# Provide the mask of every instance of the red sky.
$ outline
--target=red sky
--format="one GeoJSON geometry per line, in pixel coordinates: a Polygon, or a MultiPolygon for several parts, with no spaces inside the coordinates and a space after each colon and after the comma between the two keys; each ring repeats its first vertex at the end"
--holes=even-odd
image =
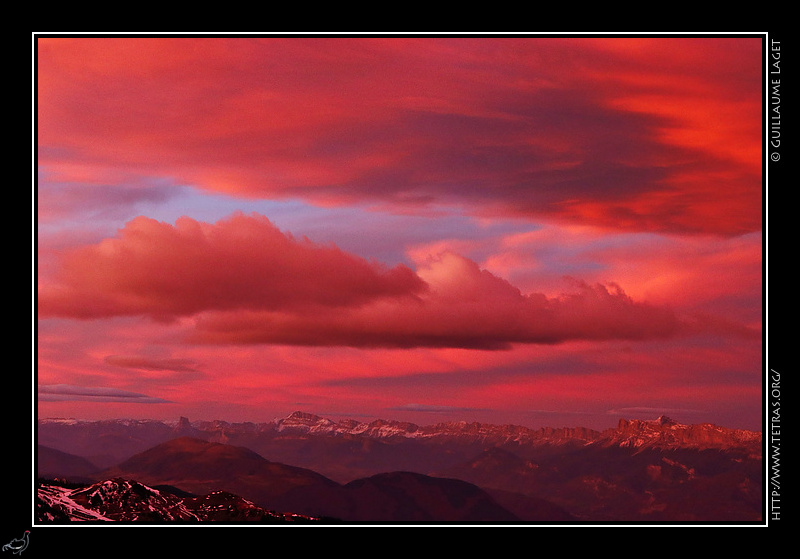
{"type": "Polygon", "coordinates": [[[39,416],[179,418],[265,421],[299,409],[334,418],[394,418],[424,424],[459,419],[535,426],[612,426],[622,417],[670,417],[760,430],[762,403],[762,37],[652,37],[257,37],[237,37],[38,38],[36,42],[37,130],[37,374],[39,416]]]}

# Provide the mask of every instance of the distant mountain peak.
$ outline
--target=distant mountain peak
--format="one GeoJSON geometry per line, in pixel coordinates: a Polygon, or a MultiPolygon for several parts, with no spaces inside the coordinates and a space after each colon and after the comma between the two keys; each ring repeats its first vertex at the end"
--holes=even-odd
{"type": "Polygon", "coordinates": [[[288,416],[282,419],[278,419],[273,421],[279,431],[288,430],[299,430],[304,432],[324,430],[330,430],[335,424],[333,421],[314,414],[300,411],[295,411],[288,416]]]}
{"type": "MultiPolygon", "coordinates": [[[[232,441],[246,433],[272,432],[288,438],[313,436],[350,437],[399,442],[408,439],[430,442],[441,441],[484,444],[488,446],[510,444],[527,446],[546,445],[578,445],[595,444],[633,448],[645,447],[738,448],[755,449],[761,443],[761,433],[757,432],[725,428],[706,423],[687,425],[665,415],[652,419],[620,419],[616,427],[600,431],[583,427],[543,427],[535,429],[518,425],[499,425],[475,422],[457,421],[421,426],[409,422],[383,419],[361,422],[351,419],[333,420],[311,413],[299,410],[267,423],[228,423],[220,420],[191,422],[182,416],[169,432],[225,443],[232,441]]],[[[146,428],[150,423],[119,420],[119,425],[126,424],[131,427],[146,428]]],[[[61,419],[55,424],[65,427],[70,426],[61,419]]]]}
{"type": "Polygon", "coordinates": [[[294,411],[285,418],[284,421],[292,420],[297,421],[309,421],[313,422],[318,421],[323,419],[322,417],[311,413],[300,411],[294,411]]]}
{"type": "Polygon", "coordinates": [[[179,432],[190,431],[192,427],[190,422],[187,417],[181,416],[175,428],[175,430],[179,432]]]}
{"type": "Polygon", "coordinates": [[[715,448],[722,449],[745,448],[749,449],[761,444],[761,433],[743,430],[725,428],[708,423],[694,424],[689,425],[680,423],[663,415],[654,420],[620,419],[617,428],[605,431],[602,443],[607,446],[616,446],[634,448],[656,447],[661,448],[715,448]]]}

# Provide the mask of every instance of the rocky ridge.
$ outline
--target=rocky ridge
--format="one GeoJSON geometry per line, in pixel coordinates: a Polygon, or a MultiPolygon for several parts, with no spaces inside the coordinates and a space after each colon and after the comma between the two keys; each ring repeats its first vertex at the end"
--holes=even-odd
{"type": "Polygon", "coordinates": [[[316,521],[316,519],[303,515],[269,511],[239,496],[223,491],[218,491],[202,496],[179,496],[167,490],[160,490],[126,478],[112,478],[85,486],[76,487],[59,480],[41,480],[37,489],[37,521],[50,523],[69,522],[130,522],[159,524],[163,523],[240,522],[270,524],[288,522],[316,521]]]}
{"type": "MultiPolygon", "coordinates": [[[[172,436],[195,436],[224,443],[241,436],[264,436],[290,438],[294,436],[372,439],[390,443],[406,441],[462,443],[469,444],[533,446],[546,445],[588,445],[617,446],[625,448],[687,448],[746,449],[761,454],[762,436],[760,432],[726,428],[708,423],[686,425],[663,416],[653,420],[621,419],[616,427],[600,431],[583,427],[544,427],[535,429],[517,425],[499,425],[475,422],[447,422],[423,426],[408,422],[380,419],[365,423],[349,419],[336,421],[306,412],[296,411],[287,416],[262,423],[245,422],[233,423],[219,420],[190,422],[188,418],[182,417],[176,422],[169,423],[150,420],[113,420],[96,422],[60,419],[39,420],[40,434],[47,429],[69,426],[110,426],[144,429],[157,433],[164,440],[172,436]]],[[[48,444],[40,439],[40,444],[48,444]]]]}
{"type": "MultiPolygon", "coordinates": [[[[409,439],[424,440],[445,439],[494,444],[561,444],[572,443],[627,447],[641,447],[645,446],[695,448],[760,447],[762,439],[761,432],[725,428],[708,423],[688,425],[679,423],[665,416],[652,420],[621,419],[617,427],[600,431],[582,427],[560,428],[545,427],[534,429],[517,425],[498,425],[473,422],[448,422],[422,426],[407,422],[379,419],[366,424],[347,419],[337,422],[309,413],[297,411],[284,418],[278,418],[266,424],[249,424],[252,430],[261,432],[270,431],[288,435],[293,434],[339,436],[354,436],[386,440],[409,439]]],[[[246,424],[234,424],[218,422],[195,422],[193,427],[202,431],[240,432],[246,424]]]]}
{"type": "Polygon", "coordinates": [[[666,416],[662,416],[654,420],[631,420],[621,419],[616,429],[611,429],[604,432],[602,442],[605,446],[618,446],[624,448],[696,448],[700,449],[707,448],[733,449],[737,448],[754,450],[761,448],[762,434],[758,432],[726,428],[707,423],[688,425],[679,423],[666,416]]]}

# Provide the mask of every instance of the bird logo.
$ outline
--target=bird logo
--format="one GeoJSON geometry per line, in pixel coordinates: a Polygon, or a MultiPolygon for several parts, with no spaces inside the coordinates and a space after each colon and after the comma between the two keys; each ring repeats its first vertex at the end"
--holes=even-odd
{"type": "Polygon", "coordinates": [[[19,555],[28,547],[29,541],[29,537],[30,531],[26,530],[23,535],[23,537],[18,539],[16,538],[11,541],[3,546],[2,551],[12,551],[12,553],[19,555]]]}

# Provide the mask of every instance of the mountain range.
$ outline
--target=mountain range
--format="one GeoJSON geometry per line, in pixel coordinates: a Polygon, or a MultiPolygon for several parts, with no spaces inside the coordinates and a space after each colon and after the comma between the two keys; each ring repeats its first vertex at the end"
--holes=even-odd
{"type": "Polygon", "coordinates": [[[527,428],[522,426],[456,422],[424,426],[384,419],[365,423],[349,420],[335,421],[304,412],[297,412],[265,423],[235,423],[181,419],[176,422],[141,420],[85,421],[47,418],[38,422],[37,473],[43,479],[61,478],[77,485],[70,491],[85,490],[97,483],[137,483],[149,488],[170,487],[177,499],[196,499],[222,491],[273,514],[348,522],[724,522],[759,522],[763,517],[762,433],[703,424],[685,425],[664,417],[649,421],[621,419],[616,428],[600,431],[583,428],[527,428]]]}

